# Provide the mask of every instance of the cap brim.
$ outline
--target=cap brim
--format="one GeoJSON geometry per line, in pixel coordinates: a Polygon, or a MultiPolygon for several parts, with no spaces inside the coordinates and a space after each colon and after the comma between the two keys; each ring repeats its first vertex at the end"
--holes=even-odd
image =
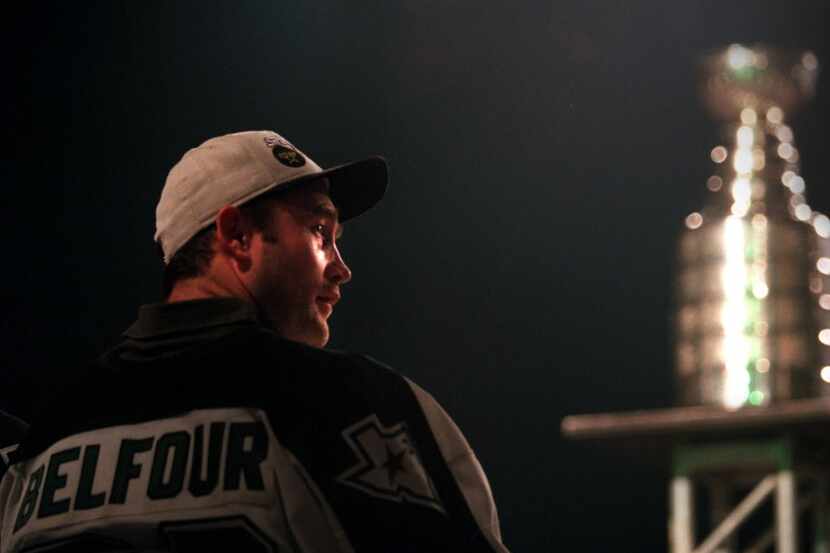
{"type": "Polygon", "coordinates": [[[303,186],[307,183],[325,178],[329,181],[329,195],[338,212],[338,221],[343,222],[356,217],[365,212],[378,203],[383,197],[386,191],[389,179],[387,163],[383,157],[375,156],[362,160],[351,162],[322,171],[303,175],[287,182],[282,183],[271,189],[267,189],[262,192],[273,191],[286,192],[303,186]]]}
{"type": "Polygon", "coordinates": [[[363,160],[352,162],[331,168],[315,175],[315,179],[325,177],[329,179],[330,186],[329,193],[332,201],[338,210],[339,218],[341,222],[351,219],[367,211],[379,202],[383,197],[388,186],[388,167],[385,159],[379,156],[374,156],[363,160]]]}

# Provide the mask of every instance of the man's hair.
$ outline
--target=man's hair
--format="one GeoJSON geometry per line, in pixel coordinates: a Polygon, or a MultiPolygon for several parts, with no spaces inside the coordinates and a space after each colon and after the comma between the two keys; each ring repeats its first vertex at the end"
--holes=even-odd
{"type": "MultiPolygon", "coordinates": [[[[177,282],[205,274],[215,254],[214,245],[216,227],[214,223],[200,231],[181,247],[164,267],[162,282],[162,299],[168,298],[177,282]]],[[[248,220],[254,229],[263,233],[267,241],[275,241],[276,237],[271,230],[271,215],[274,202],[280,196],[279,192],[267,193],[239,207],[242,216],[248,220]]],[[[157,243],[157,249],[163,258],[163,253],[161,245],[157,243]]]]}

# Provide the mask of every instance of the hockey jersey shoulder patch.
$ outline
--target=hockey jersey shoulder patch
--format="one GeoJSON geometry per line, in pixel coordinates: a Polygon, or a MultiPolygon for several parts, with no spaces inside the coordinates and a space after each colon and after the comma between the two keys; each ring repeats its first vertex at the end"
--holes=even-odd
{"type": "Polygon", "coordinates": [[[361,491],[373,497],[401,503],[408,502],[430,508],[446,515],[446,511],[433,482],[426,470],[405,423],[401,422],[388,427],[383,425],[376,415],[372,414],[343,430],[342,435],[356,457],[356,463],[337,478],[338,482],[361,491]]]}

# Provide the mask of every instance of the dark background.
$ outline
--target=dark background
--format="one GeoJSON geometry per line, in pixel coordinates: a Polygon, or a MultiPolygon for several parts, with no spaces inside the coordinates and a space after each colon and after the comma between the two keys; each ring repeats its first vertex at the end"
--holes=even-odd
{"type": "MultiPolygon", "coordinates": [[[[830,60],[825,30],[829,10],[826,2],[589,2],[373,1],[261,2],[153,2],[43,3],[5,18],[3,206],[3,355],[0,407],[28,419],[34,414],[33,398],[54,388],[53,379],[112,343],[133,319],[138,305],[158,299],[160,264],[152,244],[154,208],[167,172],[185,150],[215,135],[246,129],[275,129],[325,166],[379,152],[389,158],[393,183],[382,206],[347,226],[341,249],[354,274],[334,317],[332,346],[366,352],[397,368],[433,393],[464,430],[491,479],[506,541],[513,550],[665,551],[668,466],[643,463],[618,448],[562,440],[558,426],[566,414],[662,407],[673,405],[670,321],[672,268],[676,237],[687,214],[701,207],[711,166],[708,151],[720,141],[718,124],[706,115],[696,91],[696,61],[703,52],[739,41],[814,50],[821,63],[830,60]]],[[[830,211],[826,155],[829,142],[827,78],[820,75],[816,99],[792,120],[811,206],[830,211]]]]}

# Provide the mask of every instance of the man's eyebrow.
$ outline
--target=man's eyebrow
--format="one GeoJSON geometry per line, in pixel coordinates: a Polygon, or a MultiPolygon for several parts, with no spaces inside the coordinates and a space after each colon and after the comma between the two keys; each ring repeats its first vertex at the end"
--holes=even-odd
{"type": "Polygon", "coordinates": [[[343,226],[338,223],[338,213],[336,209],[326,204],[319,204],[311,210],[313,214],[326,217],[332,220],[336,225],[335,238],[339,240],[342,235],[343,231],[343,226]]]}

